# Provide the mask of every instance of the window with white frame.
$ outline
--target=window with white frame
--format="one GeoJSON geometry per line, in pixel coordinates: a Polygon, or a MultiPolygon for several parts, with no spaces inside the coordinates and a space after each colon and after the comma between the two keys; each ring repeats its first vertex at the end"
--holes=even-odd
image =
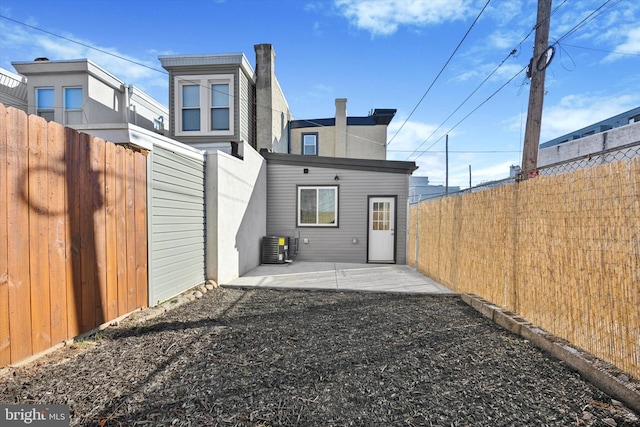
{"type": "Polygon", "coordinates": [[[230,102],[229,83],[215,83],[211,85],[211,118],[210,123],[212,131],[216,131],[229,130],[230,120],[230,102]]]}
{"type": "Polygon", "coordinates": [[[83,91],[81,87],[66,87],[64,90],[64,116],[65,124],[82,124],[83,91]]]}
{"type": "Polygon", "coordinates": [[[175,81],[176,105],[176,135],[233,135],[234,127],[232,103],[232,96],[234,84],[233,75],[205,75],[201,76],[178,76],[175,81]]]}
{"type": "Polygon", "coordinates": [[[338,186],[298,186],[297,203],[298,209],[297,216],[297,225],[300,227],[338,227],[338,186]]]}
{"type": "Polygon", "coordinates": [[[50,87],[43,88],[36,88],[36,114],[44,118],[48,121],[53,121],[55,114],[55,93],[54,88],[50,87]]]}
{"type": "Polygon", "coordinates": [[[318,155],[318,133],[302,133],[302,155],[318,155]]]}
{"type": "Polygon", "coordinates": [[[181,101],[182,99],[181,108],[181,131],[201,131],[200,102],[200,88],[198,84],[185,84],[181,86],[181,101]]]}

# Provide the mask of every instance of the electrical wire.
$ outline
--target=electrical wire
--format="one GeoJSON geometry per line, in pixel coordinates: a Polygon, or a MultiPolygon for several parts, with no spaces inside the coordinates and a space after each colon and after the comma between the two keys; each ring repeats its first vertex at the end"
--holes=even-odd
{"type": "MultiPolygon", "coordinates": [[[[15,23],[47,34],[82,46],[87,48],[119,59],[136,65],[141,66],[168,76],[170,75],[167,71],[149,66],[142,63],[114,53],[90,45],[55,33],[32,25],[21,22],[0,14],[0,18],[2,18],[15,23]]],[[[378,141],[375,141],[371,139],[352,134],[348,134],[348,136],[373,144],[384,145],[378,141]]],[[[256,108],[260,108],[269,109],[273,112],[278,113],[286,113],[286,111],[277,110],[269,106],[260,105],[255,103],[256,108]]],[[[209,87],[201,85],[199,80],[182,79],[182,81],[210,89],[209,87]]],[[[320,127],[324,127],[325,126],[312,120],[307,120],[308,122],[320,127]]],[[[229,93],[230,99],[234,99],[236,95],[229,93]]],[[[239,98],[244,101],[248,101],[248,98],[239,98]]],[[[291,114],[292,119],[295,119],[295,115],[291,114]]],[[[62,107],[53,107],[56,108],[64,108],[62,107]]]]}
{"type": "Polygon", "coordinates": [[[134,64],[155,71],[168,75],[168,72],[150,66],[130,59],[114,53],[89,45],[85,43],[74,40],[34,26],[8,17],[0,14],[0,18],[7,20],[32,29],[39,31],[64,40],[83,46],[88,48],[105,54],[134,64]]]}
{"type": "MultiPolygon", "coordinates": [[[[437,131],[443,127],[455,113],[459,111],[469,100],[504,64],[511,56],[515,56],[517,52],[521,49],[522,44],[527,40],[540,24],[541,23],[536,23],[531,29],[516,46],[486,78],[463,100],[458,106],[425,140],[412,154],[416,151],[437,133],[437,131]]],[[[565,0],[552,11],[551,15],[555,14],[566,2],[568,0],[565,0]]]]}
{"type": "MultiPolygon", "coordinates": [[[[521,69],[512,77],[495,91],[475,108],[449,129],[445,134],[445,135],[450,133],[469,117],[490,100],[496,95],[510,83],[519,75],[528,68],[526,66],[521,69]]],[[[433,146],[444,138],[444,135],[438,139],[425,150],[420,152],[420,154],[414,158],[414,161],[430,150],[433,146]]],[[[412,152],[413,153],[406,158],[409,159],[413,154],[418,153],[419,148],[427,142],[425,140],[417,149],[412,152]]]]}
{"type": "Polygon", "coordinates": [[[484,6],[475,19],[448,59],[442,67],[439,72],[429,86],[420,99],[416,105],[396,132],[392,137],[386,144],[388,146],[392,142],[415,112],[426,96],[430,91],[439,78],[442,74],[457,52],[481,16],[488,6],[491,0],[487,0],[484,6]]]}
{"type": "MultiPolygon", "coordinates": [[[[607,10],[600,12],[606,5],[613,0],[607,0],[588,15],[571,29],[558,39],[554,44],[559,44],[565,39],[571,36],[581,28],[591,21],[599,16],[603,13],[607,11],[607,10]]],[[[612,7],[621,1],[617,0],[616,4],[612,5],[612,7]]]]}
{"type": "MultiPolygon", "coordinates": [[[[624,55],[633,56],[640,56],[640,54],[638,53],[623,52],[606,50],[604,49],[600,49],[573,45],[564,43],[560,46],[563,47],[571,47],[575,48],[580,49],[595,51],[612,54],[624,55]]],[[[557,41],[556,43],[560,45],[557,41]]]]}
{"type": "MultiPolygon", "coordinates": [[[[443,121],[441,125],[426,138],[407,158],[407,160],[421,148],[471,97],[504,63],[510,56],[514,55],[516,49],[514,49],[490,74],[451,114],[443,121]]],[[[606,0],[605,2],[576,25],[550,47],[552,49],[551,60],[555,51],[554,45],[559,44],[560,41],[570,36],[587,23],[606,11],[599,12],[605,6],[613,0],[606,0]]],[[[472,112],[468,114],[460,121],[453,126],[447,133],[451,132],[454,129],[473,113],[499,92],[516,77],[522,73],[521,69],[520,71],[477,107],[472,112]]],[[[520,47],[530,36],[541,23],[537,23],[517,46],[520,47]]],[[[442,136],[432,144],[418,156],[413,160],[416,160],[423,154],[428,151],[438,142],[442,140],[445,136],[442,136]]],[[[554,15],[568,0],[564,0],[552,11],[550,16],[554,15]]],[[[544,69],[550,64],[550,60],[544,65],[544,69]]],[[[523,70],[526,70],[527,66],[523,70]]]]}

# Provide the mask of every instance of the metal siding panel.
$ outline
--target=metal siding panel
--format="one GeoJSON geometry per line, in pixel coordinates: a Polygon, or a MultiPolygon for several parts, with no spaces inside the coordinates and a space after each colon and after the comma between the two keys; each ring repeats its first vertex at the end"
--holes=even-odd
{"type": "Polygon", "coordinates": [[[175,184],[188,187],[190,186],[198,188],[203,178],[203,174],[194,174],[193,171],[185,170],[187,166],[176,163],[172,165],[168,165],[156,164],[156,167],[154,171],[154,176],[157,180],[161,180],[163,177],[172,179],[175,184]],[[179,181],[175,182],[177,178],[179,181]]]}
{"type": "Polygon", "coordinates": [[[308,174],[303,174],[303,166],[277,165],[270,164],[268,170],[267,234],[300,237],[298,260],[349,262],[366,262],[367,223],[368,195],[397,196],[396,235],[396,259],[399,264],[406,264],[406,205],[408,194],[408,176],[404,174],[311,167],[308,174]],[[339,185],[339,228],[330,228],[296,227],[296,209],[297,185],[339,185]],[[302,243],[303,236],[309,238],[309,244],[302,243]],[[358,244],[352,244],[353,238],[357,238],[358,244]],[[335,181],[336,174],[340,179],[335,181]]]}
{"type": "Polygon", "coordinates": [[[163,301],[205,281],[205,247],[204,243],[205,225],[204,163],[181,155],[161,147],[154,147],[152,159],[153,163],[152,184],[152,216],[151,220],[152,236],[151,254],[153,267],[151,273],[153,277],[149,300],[153,303],[163,301]]]}
{"type": "Polygon", "coordinates": [[[164,200],[184,202],[188,203],[189,202],[199,204],[205,193],[201,190],[182,187],[169,183],[164,183],[160,181],[154,181],[156,186],[152,191],[153,200],[164,200]]]}

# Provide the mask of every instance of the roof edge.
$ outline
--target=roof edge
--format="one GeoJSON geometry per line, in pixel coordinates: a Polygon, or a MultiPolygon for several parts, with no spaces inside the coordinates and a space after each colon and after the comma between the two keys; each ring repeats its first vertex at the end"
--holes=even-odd
{"type": "Polygon", "coordinates": [[[366,159],[344,158],[317,156],[308,156],[293,154],[262,152],[260,154],[266,159],[268,163],[298,166],[312,166],[316,167],[344,169],[374,171],[379,172],[394,173],[411,174],[419,168],[414,161],[403,161],[381,160],[366,159]]]}

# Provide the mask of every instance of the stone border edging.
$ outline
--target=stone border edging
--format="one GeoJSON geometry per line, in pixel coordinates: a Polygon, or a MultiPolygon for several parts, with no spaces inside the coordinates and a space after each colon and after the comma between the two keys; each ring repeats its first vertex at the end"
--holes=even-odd
{"type": "Polygon", "coordinates": [[[498,306],[476,295],[467,293],[468,294],[460,294],[463,301],[486,317],[513,333],[519,335],[574,369],[582,376],[610,396],[621,401],[630,409],[640,414],[640,390],[634,390],[605,370],[597,367],[590,359],[597,359],[599,365],[609,365],[614,372],[620,370],[588,353],[571,345],[567,342],[537,327],[522,317],[498,306]]]}

